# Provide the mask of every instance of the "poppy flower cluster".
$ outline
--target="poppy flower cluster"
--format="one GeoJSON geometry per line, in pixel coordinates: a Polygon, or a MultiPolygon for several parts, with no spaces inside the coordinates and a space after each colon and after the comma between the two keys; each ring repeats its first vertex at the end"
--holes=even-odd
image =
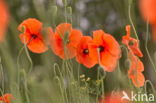
{"type": "Polygon", "coordinates": [[[141,13],[145,21],[149,22],[150,25],[151,23],[152,29],[152,33],[153,39],[156,43],[156,0],[139,0],[139,4],[141,13]]]}
{"type": "Polygon", "coordinates": [[[4,38],[4,35],[6,31],[9,19],[9,14],[7,6],[5,2],[5,0],[0,0],[0,15],[1,13],[0,22],[0,42],[2,42],[4,38]]]}
{"type": "Polygon", "coordinates": [[[112,72],[115,68],[120,57],[120,47],[118,43],[114,38],[114,37],[109,34],[106,33],[101,30],[97,30],[93,32],[93,38],[89,36],[83,36],[83,35],[80,30],[73,29],[71,25],[72,24],[64,23],[57,26],[54,34],[52,35],[51,40],[51,47],[54,53],[63,59],[69,59],[76,57],[77,62],[81,64],[82,64],[88,68],[90,68],[97,64],[99,64],[108,72],[112,72]]]}
{"type": "Polygon", "coordinates": [[[139,40],[133,39],[135,38],[130,37],[130,25],[127,25],[126,28],[127,33],[125,37],[124,35],[122,38],[122,43],[126,45],[129,51],[128,56],[128,57],[130,61],[130,67],[128,71],[128,75],[134,85],[134,86],[138,87],[142,87],[144,85],[145,79],[145,78],[142,72],[144,71],[144,66],[140,59],[137,57],[143,57],[143,55],[140,49],[139,48],[139,40]]]}
{"type": "Polygon", "coordinates": [[[114,71],[120,57],[121,52],[120,47],[118,43],[115,39],[114,37],[107,33],[106,33],[102,30],[97,30],[93,32],[93,37],[89,36],[84,36],[81,31],[73,28],[71,24],[67,23],[62,23],[58,25],[54,31],[53,30],[53,29],[49,27],[47,28],[43,28],[41,22],[35,19],[31,18],[30,18],[26,20],[25,20],[19,25],[18,30],[22,32],[19,37],[20,37],[22,43],[26,44],[31,51],[35,53],[42,53],[49,49],[47,45],[50,44],[50,46],[53,52],[62,59],[66,59],[64,60],[71,59],[75,57],[76,57],[76,61],[81,64],[82,64],[88,68],[92,68],[94,65],[98,64],[102,67],[107,71],[110,72],[114,71]],[[47,43],[44,37],[42,32],[43,30],[47,31],[45,35],[48,35],[49,39],[50,42],[47,43]]]}
{"type": "Polygon", "coordinates": [[[0,102],[9,103],[11,103],[11,101],[13,98],[14,97],[10,94],[4,94],[4,95],[0,97],[0,102]]]}
{"type": "MultiPolygon", "coordinates": [[[[82,64],[88,68],[91,68],[97,64],[99,64],[105,71],[109,72],[113,72],[115,69],[118,63],[118,61],[121,55],[121,52],[120,47],[118,43],[113,36],[107,33],[106,33],[102,30],[97,30],[93,31],[93,35],[91,36],[84,36],[81,31],[74,28],[73,28],[71,24],[67,23],[62,23],[58,25],[54,31],[51,27],[45,28],[43,28],[42,23],[36,19],[30,18],[21,23],[18,28],[18,30],[22,32],[19,36],[22,42],[23,43],[27,45],[29,49],[30,50],[35,53],[42,53],[48,50],[48,46],[49,44],[51,48],[55,55],[59,56],[60,58],[65,60],[74,58],[75,57],[77,62],[81,64],[82,64]],[[45,31],[45,35],[49,38],[48,43],[45,39],[42,31],[45,31]]],[[[144,85],[145,79],[143,74],[144,68],[143,64],[138,57],[143,57],[143,55],[140,49],[139,48],[139,40],[137,40],[131,37],[130,31],[130,27],[128,24],[126,27],[127,34],[126,35],[122,37],[122,43],[126,45],[129,51],[128,55],[130,55],[128,57],[131,63],[130,64],[130,68],[128,72],[128,75],[130,79],[132,79],[133,84],[137,87],[140,87],[144,85]]]]}

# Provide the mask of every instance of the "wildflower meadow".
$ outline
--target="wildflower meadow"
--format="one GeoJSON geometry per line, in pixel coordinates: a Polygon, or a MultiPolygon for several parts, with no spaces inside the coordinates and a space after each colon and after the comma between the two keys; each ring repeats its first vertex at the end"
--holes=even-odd
{"type": "Polygon", "coordinates": [[[156,0],[0,0],[0,103],[156,103],[156,0]]]}

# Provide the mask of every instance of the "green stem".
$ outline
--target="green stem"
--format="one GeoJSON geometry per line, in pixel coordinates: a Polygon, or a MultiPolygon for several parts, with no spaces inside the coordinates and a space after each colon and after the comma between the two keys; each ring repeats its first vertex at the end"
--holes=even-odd
{"type": "Polygon", "coordinates": [[[135,35],[137,39],[138,40],[139,40],[138,35],[135,28],[134,24],[131,17],[131,6],[132,0],[129,0],[128,10],[128,14],[130,22],[134,31],[135,35]]]}
{"type": "Polygon", "coordinates": [[[154,70],[156,74],[156,68],[154,63],[150,55],[148,48],[148,39],[149,27],[149,23],[147,21],[146,28],[146,36],[145,45],[145,49],[147,53],[149,59],[154,69],[154,70]]]}

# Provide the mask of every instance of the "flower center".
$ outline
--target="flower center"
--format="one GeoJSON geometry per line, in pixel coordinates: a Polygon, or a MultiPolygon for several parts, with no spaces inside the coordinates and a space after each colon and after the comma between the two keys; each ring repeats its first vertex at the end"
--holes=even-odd
{"type": "Polygon", "coordinates": [[[128,44],[128,45],[133,46],[134,44],[134,43],[131,39],[128,44]]]}
{"type": "Polygon", "coordinates": [[[100,52],[103,52],[104,51],[104,47],[102,45],[98,47],[100,52]]]}
{"type": "Polygon", "coordinates": [[[87,54],[85,55],[89,54],[89,50],[88,49],[84,49],[83,52],[83,54],[87,54]]]}
{"type": "Polygon", "coordinates": [[[37,35],[33,34],[31,34],[31,36],[34,40],[35,39],[37,38],[37,35]]]}

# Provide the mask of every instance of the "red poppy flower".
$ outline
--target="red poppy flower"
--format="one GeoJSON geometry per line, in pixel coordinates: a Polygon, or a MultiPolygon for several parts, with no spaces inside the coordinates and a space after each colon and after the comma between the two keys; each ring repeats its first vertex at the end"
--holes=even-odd
{"type": "Polygon", "coordinates": [[[1,13],[0,22],[0,42],[2,42],[4,38],[4,35],[6,31],[9,19],[9,15],[7,6],[4,0],[0,0],[0,15],[1,13]]]}
{"type": "MultiPolygon", "coordinates": [[[[99,103],[133,103],[131,101],[126,99],[122,99],[123,95],[124,96],[122,92],[114,92],[110,94],[108,94],[103,98],[105,99],[101,99],[100,98],[99,103]]],[[[128,94],[127,93],[127,95],[128,95],[128,94]]]]}
{"type": "Polygon", "coordinates": [[[117,64],[118,60],[120,57],[121,52],[120,47],[118,43],[115,39],[114,37],[109,34],[106,33],[101,30],[96,30],[98,31],[94,31],[93,34],[93,41],[96,45],[99,51],[98,56],[100,65],[107,71],[110,72],[112,72],[115,68],[117,64]]]}
{"type": "Polygon", "coordinates": [[[42,32],[43,28],[42,27],[42,23],[39,21],[35,19],[31,18],[30,18],[26,20],[25,20],[19,25],[18,30],[22,32],[19,36],[21,40],[21,42],[27,45],[30,51],[34,52],[35,53],[42,53],[48,50],[48,48],[43,38],[42,32]]]}
{"type": "Polygon", "coordinates": [[[152,31],[153,39],[156,43],[156,0],[140,0],[139,5],[140,3],[140,10],[142,15],[145,20],[146,21],[147,21],[151,24],[152,28],[152,31]]]}
{"type": "Polygon", "coordinates": [[[12,102],[10,102],[13,98],[14,97],[10,94],[6,94],[2,96],[1,95],[0,100],[1,102],[10,103],[12,102]]]}
{"type": "Polygon", "coordinates": [[[63,59],[67,59],[71,58],[70,59],[76,56],[76,48],[82,36],[82,35],[81,31],[74,29],[73,29],[71,24],[67,23],[63,23],[61,24],[56,27],[56,31],[55,32],[51,37],[51,47],[54,53],[58,56],[63,59]]]}
{"type": "Polygon", "coordinates": [[[132,52],[136,55],[140,57],[143,57],[143,55],[140,49],[139,48],[139,41],[131,37],[130,36],[130,25],[127,25],[126,28],[127,33],[125,37],[124,35],[122,38],[122,43],[126,45],[128,48],[128,49],[132,50],[132,52]]]}
{"type": "Polygon", "coordinates": [[[155,7],[156,3],[156,0],[139,0],[140,2],[139,1],[140,6],[140,10],[142,15],[143,15],[143,17],[145,20],[150,22],[150,24],[156,24],[156,11],[155,13],[156,9],[156,5],[155,7]]]}
{"type": "Polygon", "coordinates": [[[94,65],[98,63],[97,55],[97,51],[96,47],[93,43],[93,41],[91,37],[89,36],[83,36],[80,41],[77,47],[77,52],[76,59],[79,63],[84,65],[89,68],[93,67],[94,65]]]}
{"type": "Polygon", "coordinates": [[[142,73],[144,70],[144,65],[143,64],[138,57],[133,54],[133,52],[129,52],[130,66],[130,70],[129,68],[128,75],[131,80],[132,78],[132,83],[135,85],[133,86],[140,87],[144,86],[145,78],[143,74],[142,73]]]}

